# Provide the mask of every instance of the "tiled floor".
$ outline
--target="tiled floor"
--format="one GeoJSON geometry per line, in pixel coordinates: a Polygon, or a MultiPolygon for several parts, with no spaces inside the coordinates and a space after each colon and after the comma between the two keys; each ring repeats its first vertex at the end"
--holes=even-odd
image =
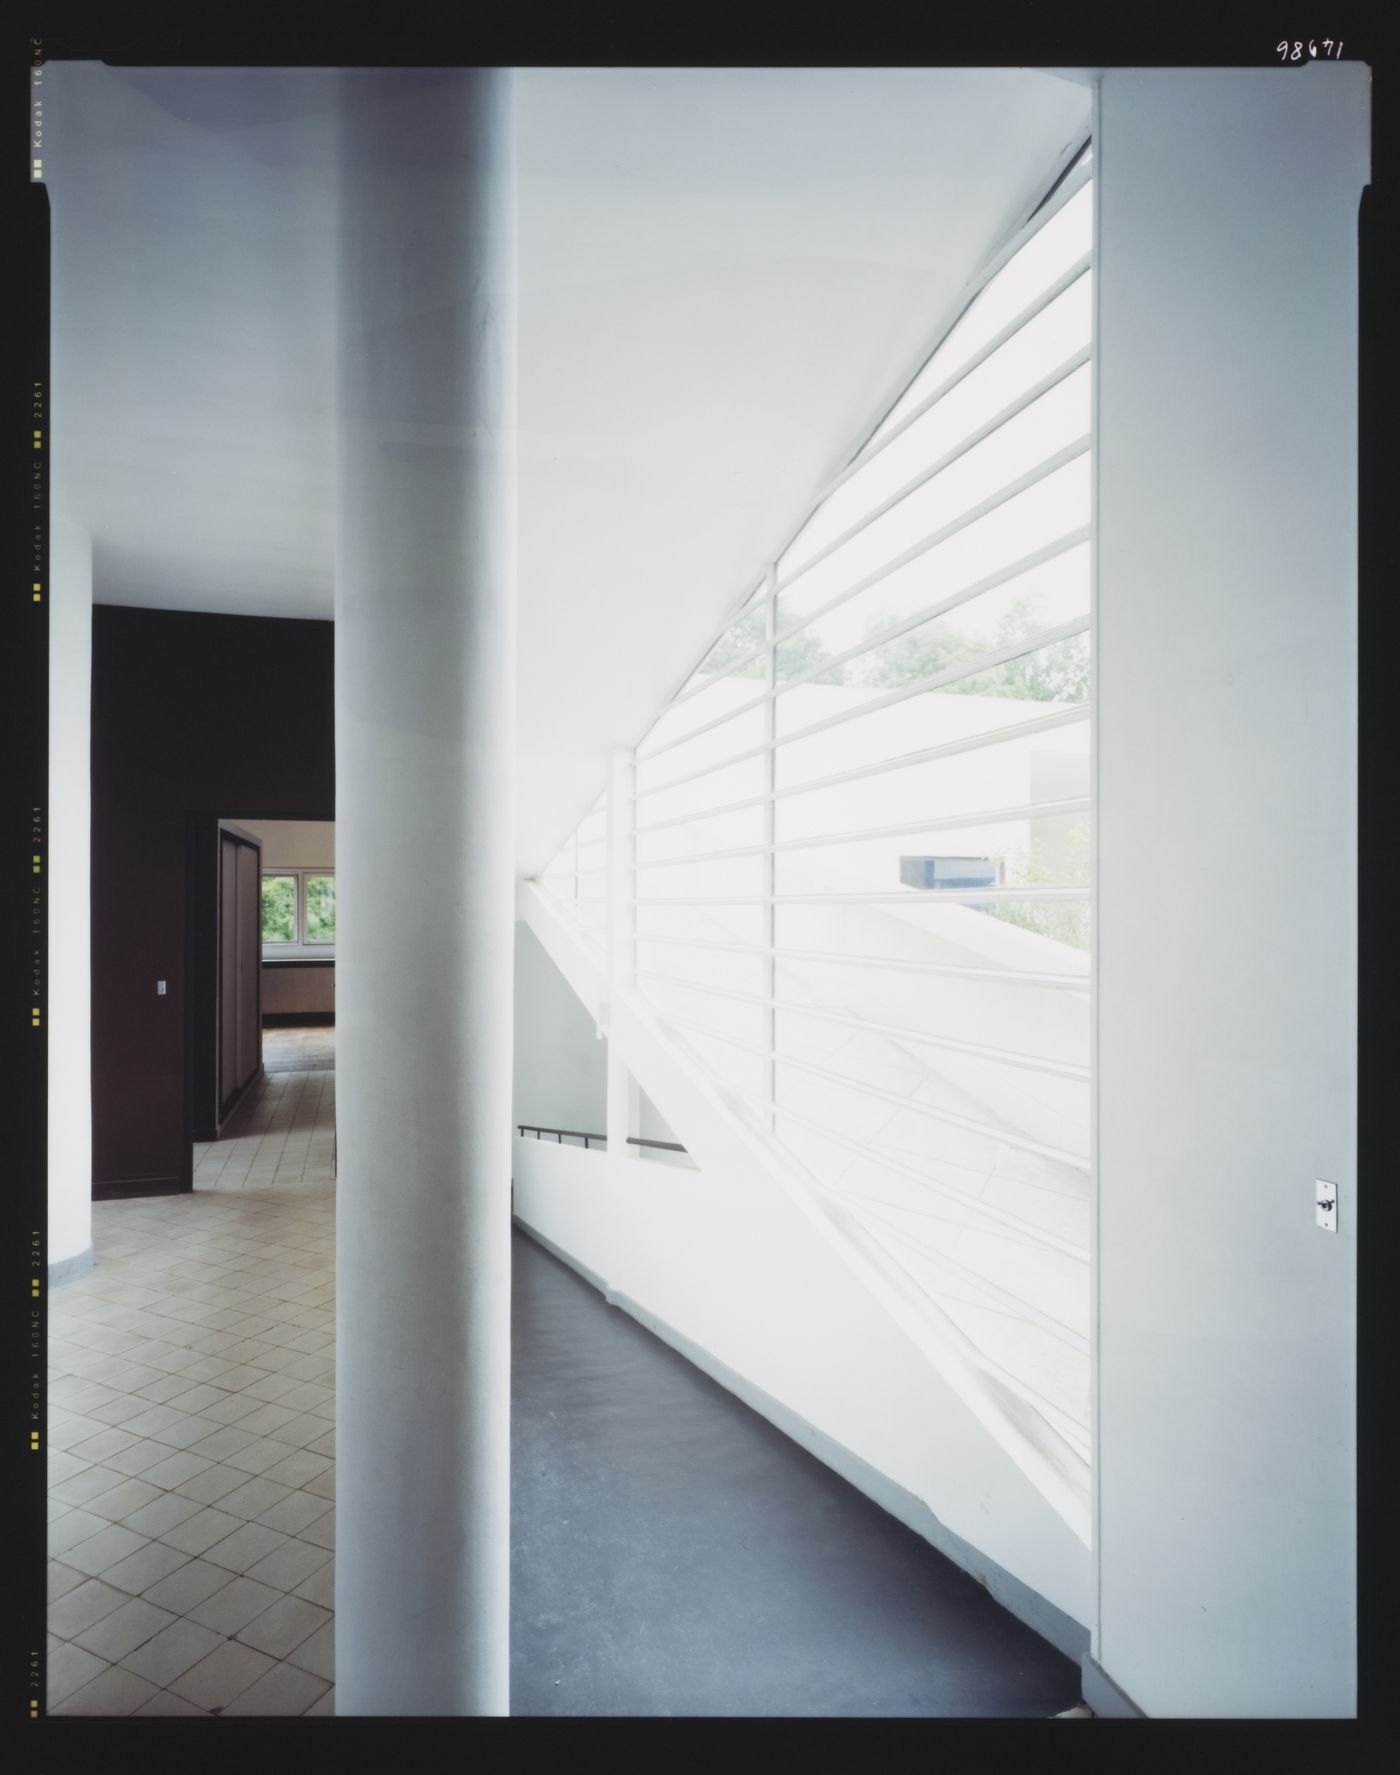
{"type": "Polygon", "coordinates": [[[333,1712],[334,1428],[334,1071],[298,1069],[265,1077],[224,1140],[197,1148],[193,1194],[94,1204],[95,1269],[53,1293],[49,1315],[49,1711],[58,1714],[329,1714],[333,1712]]]}
{"type": "Polygon", "coordinates": [[[335,1065],[335,1029],[333,1025],[263,1029],[263,1064],[266,1072],[333,1070],[335,1065]]]}

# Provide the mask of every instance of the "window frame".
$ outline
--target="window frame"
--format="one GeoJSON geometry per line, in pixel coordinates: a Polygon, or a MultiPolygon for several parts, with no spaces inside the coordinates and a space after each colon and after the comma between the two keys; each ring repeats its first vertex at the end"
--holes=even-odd
{"type": "Polygon", "coordinates": [[[294,907],[295,913],[295,934],[291,943],[263,938],[260,931],[260,962],[323,961],[335,960],[335,939],[310,939],[307,934],[307,882],[309,878],[328,878],[334,883],[336,871],[334,866],[293,865],[281,866],[264,866],[260,869],[260,880],[293,878],[296,883],[294,907]]]}

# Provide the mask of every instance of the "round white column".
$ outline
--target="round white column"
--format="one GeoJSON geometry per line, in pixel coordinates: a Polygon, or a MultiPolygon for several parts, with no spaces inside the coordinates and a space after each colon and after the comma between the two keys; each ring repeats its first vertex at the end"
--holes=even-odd
{"type": "Polygon", "coordinates": [[[70,1280],[92,1267],[92,1174],[90,924],[90,764],[92,625],[92,545],[87,529],[56,512],[50,522],[49,583],[44,593],[49,602],[49,777],[46,879],[48,924],[47,1109],[48,1278],[51,1285],[70,1280]]]}
{"type": "Polygon", "coordinates": [[[346,71],[341,80],[338,295],[336,652],[338,1077],[336,1706],[338,1715],[475,1715],[508,1713],[511,1069],[512,1046],[515,487],[514,131],[511,74],[494,70],[346,71]]]}

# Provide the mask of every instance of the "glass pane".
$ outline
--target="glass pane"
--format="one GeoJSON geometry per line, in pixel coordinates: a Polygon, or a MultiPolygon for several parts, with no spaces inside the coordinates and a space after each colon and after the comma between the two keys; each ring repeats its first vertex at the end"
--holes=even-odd
{"type": "Polygon", "coordinates": [[[311,943],[333,943],[335,939],[335,879],[333,875],[307,875],[306,880],[306,942],[311,943]]]}
{"type": "Polygon", "coordinates": [[[1010,405],[1090,343],[1092,280],[1087,272],[1050,303],[1048,307],[832,492],[783,559],[784,572],[792,572],[847,529],[1010,405]]]}
{"type": "Polygon", "coordinates": [[[261,935],[263,943],[296,943],[296,877],[292,875],[263,875],[261,887],[261,935]]]}
{"type": "Polygon", "coordinates": [[[989,283],[878,429],[877,438],[895,427],[940,384],[1076,262],[1091,250],[1092,238],[1092,186],[1087,183],[1019,251],[989,283]]]}
{"type": "Polygon", "coordinates": [[[826,556],[804,570],[780,596],[780,621],[816,610],[870,574],[883,570],[909,549],[927,540],[1047,461],[1059,451],[1088,436],[1090,427],[1090,366],[1085,364],[932,478],[916,488],[826,556]]]}

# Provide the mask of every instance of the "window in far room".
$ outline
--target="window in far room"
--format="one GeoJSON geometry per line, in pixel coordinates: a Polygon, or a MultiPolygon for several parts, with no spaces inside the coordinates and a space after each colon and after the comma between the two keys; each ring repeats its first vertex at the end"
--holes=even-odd
{"type": "Polygon", "coordinates": [[[265,957],[275,954],[284,957],[313,949],[321,957],[332,956],[336,929],[334,871],[319,869],[281,869],[262,872],[262,941],[265,957]]]}

